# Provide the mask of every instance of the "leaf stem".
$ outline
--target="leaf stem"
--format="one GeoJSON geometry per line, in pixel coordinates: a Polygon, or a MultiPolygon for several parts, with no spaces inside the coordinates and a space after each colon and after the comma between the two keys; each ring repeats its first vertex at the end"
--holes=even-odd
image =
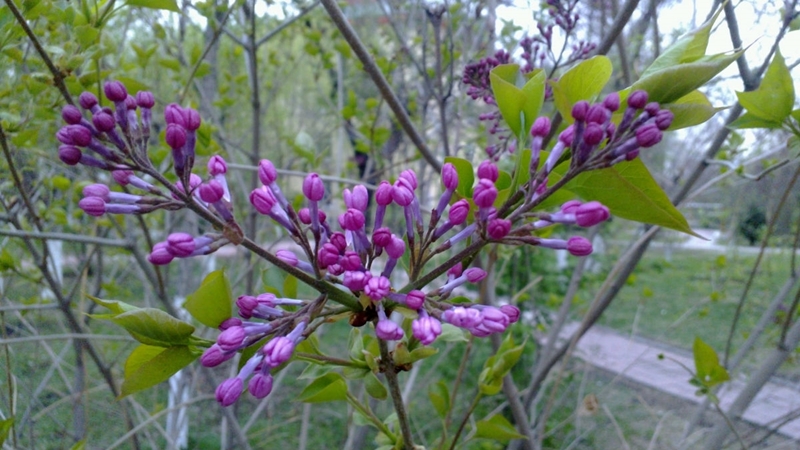
{"type": "Polygon", "coordinates": [[[382,432],[393,442],[397,442],[397,437],[373,412],[368,406],[363,404],[354,396],[349,392],[347,392],[347,402],[364,415],[382,432]]]}

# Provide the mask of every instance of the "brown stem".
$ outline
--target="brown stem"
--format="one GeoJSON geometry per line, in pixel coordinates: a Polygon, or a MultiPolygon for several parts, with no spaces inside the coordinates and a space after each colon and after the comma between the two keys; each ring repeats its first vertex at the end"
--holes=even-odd
{"type": "Polygon", "coordinates": [[[381,364],[390,389],[390,393],[400,426],[403,439],[403,445],[406,450],[414,450],[413,439],[408,418],[402,397],[395,365],[392,357],[389,353],[386,341],[378,338],[381,357],[381,364]]]}

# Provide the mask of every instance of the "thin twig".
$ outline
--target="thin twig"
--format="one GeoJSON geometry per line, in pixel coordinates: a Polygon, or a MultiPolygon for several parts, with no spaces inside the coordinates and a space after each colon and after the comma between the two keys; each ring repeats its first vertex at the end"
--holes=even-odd
{"type": "Polygon", "coordinates": [[[404,448],[407,450],[414,450],[413,439],[411,432],[408,416],[403,401],[395,365],[392,356],[389,354],[387,342],[379,338],[379,344],[381,356],[381,362],[393,402],[394,408],[396,412],[402,435],[404,448]]]}

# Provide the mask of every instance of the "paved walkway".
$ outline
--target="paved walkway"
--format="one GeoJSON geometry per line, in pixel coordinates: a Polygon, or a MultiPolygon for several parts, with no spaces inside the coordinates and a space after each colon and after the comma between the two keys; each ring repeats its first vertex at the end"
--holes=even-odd
{"type": "MultiPolygon", "coordinates": [[[[677,353],[666,348],[638,340],[632,340],[628,337],[605,327],[595,326],[586,333],[578,343],[575,355],[595,366],[616,374],[621,374],[628,379],[695,403],[700,403],[703,399],[694,395],[697,388],[688,383],[690,376],[675,360],[694,370],[694,361],[690,355],[677,353]],[[669,357],[662,360],[658,358],[659,353],[669,357]]],[[[787,414],[800,408],[800,385],[790,386],[769,382],[756,397],[745,412],[743,418],[755,425],[772,428],[787,414]]],[[[722,408],[726,410],[744,386],[744,380],[735,380],[726,384],[725,389],[719,393],[722,408]]],[[[781,427],[777,432],[787,437],[800,440],[800,418],[796,418],[781,427]]],[[[565,325],[562,337],[567,338],[579,327],[578,322],[565,325]]]]}

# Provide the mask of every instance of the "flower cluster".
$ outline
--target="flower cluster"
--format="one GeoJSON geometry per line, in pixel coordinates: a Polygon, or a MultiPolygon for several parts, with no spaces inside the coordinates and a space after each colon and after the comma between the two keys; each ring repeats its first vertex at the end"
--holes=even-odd
{"type": "MultiPolygon", "coordinates": [[[[298,276],[304,275],[322,294],[314,301],[281,298],[269,293],[241,295],[237,300],[238,316],[223,321],[216,342],[205,351],[200,361],[207,367],[218,366],[249,346],[260,345],[236,376],[217,386],[216,397],[224,407],[235,403],[246,385],[253,396],[263,398],[272,391],[272,371],[290,359],[296,346],[319,326],[326,301],[338,292],[353,300],[352,326],[373,323],[376,336],[384,341],[413,340],[429,346],[441,335],[444,322],[480,337],[502,332],[519,319],[520,311],[514,305],[495,306],[449,301],[456,289],[482,281],[487,275],[480,267],[464,267],[461,263],[490,242],[565,250],[578,257],[592,254],[592,244],[580,235],[563,239],[539,237],[538,230],[560,223],[588,228],[609,219],[609,209],[598,202],[568,201],[556,213],[533,210],[560,185],[547,183],[549,177],[570,155],[568,167],[560,175],[561,185],[582,171],[605,167],[637,157],[639,150],[656,144],[673,119],[671,113],[648,101],[646,92],[635,92],[630,95],[618,126],[610,118],[620,107],[619,95],[611,94],[600,103],[577,102],[572,110],[573,124],[563,130],[546,160],[540,161],[544,137],[550,133],[550,120],[543,116],[533,123],[529,180],[505,199],[497,185],[502,173],[490,159],[479,164],[474,186],[461,186],[459,172],[453,163],[444,164],[441,174],[442,193],[434,207],[427,211],[418,198],[419,185],[415,171],[405,170],[393,181],[383,179],[370,196],[368,186],[356,185],[343,191],[344,212],[335,217],[325,212],[326,186],[322,176],[310,172],[301,183],[306,204],[296,212],[280,188],[278,171],[270,160],[261,160],[257,172],[262,185],[249,193],[250,206],[279,225],[298,246],[294,250],[283,248],[272,253],[260,248],[267,259],[298,276]],[[391,315],[399,307],[416,313],[409,337],[391,315]],[[452,257],[427,274],[423,270],[438,255],[463,244],[461,257],[452,257]],[[386,219],[390,207],[404,218],[398,224],[386,219]],[[399,266],[406,267],[406,276],[397,276],[399,266]],[[447,279],[437,283],[437,274],[447,279]]],[[[68,124],[58,132],[60,159],[110,171],[119,185],[144,191],[145,195],[111,191],[107,186],[95,184],[85,187],[80,207],[90,215],[144,213],[156,210],[189,207],[214,221],[223,232],[197,236],[179,232],[154,245],[148,259],[159,266],[180,258],[209,254],[226,244],[245,241],[234,218],[231,193],[226,180],[227,164],[219,155],[208,159],[205,180],[193,172],[195,135],[201,121],[196,111],[173,104],[165,107],[166,136],[178,181],[172,184],[154,169],[146,153],[151,119],[152,95],[139,92],[134,100],[119,82],[106,83],[105,96],[115,104],[115,110],[101,108],[92,94],[81,94],[81,106],[93,115],[90,123],[76,107],[65,107],[63,115],[68,124]],[[165,192],[137,176],[137,172],[156,178],[169,192],[165,192]],[[82,153],[86,147],[100,157],[82,153]]]]}

